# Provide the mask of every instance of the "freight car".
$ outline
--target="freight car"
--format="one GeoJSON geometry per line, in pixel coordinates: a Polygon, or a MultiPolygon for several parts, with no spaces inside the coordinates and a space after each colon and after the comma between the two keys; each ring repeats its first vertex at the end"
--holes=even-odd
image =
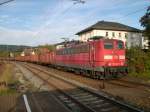
{"type": "MultiPolygon", "coordinates": [[[[58,49],[53,52],[42,54],[40,54],[38,59],[38,63],[50,64],[50,65],[71,71],[73,71],[79,74],[83,74],[94,78],[101,78],[116,77],[121,76],[127,74],[127,68],[125,56],[125,45],[123,41],[114,39],[97,39],[99,40],[87,41],[89,42],[75,44],[58,49]]],[[[23,58],[27,60],[21,60],[23,61],[27,61],[34,62],[33,57],[32,55],[30,59],[29,57],[23,58]]]]}

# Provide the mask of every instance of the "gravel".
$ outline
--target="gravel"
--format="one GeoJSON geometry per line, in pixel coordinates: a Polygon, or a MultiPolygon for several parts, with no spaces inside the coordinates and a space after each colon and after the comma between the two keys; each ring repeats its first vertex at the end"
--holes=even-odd
{"type": "Polygon", "coordinates": [[[23,86],[23,88],[26,88],[26,90],[35,91],[45,91],[49,90],[49,89],[48,85],[45,85],[43,81],[37,77],[32,73],[30,71],[23,67],[18,64],[15,63],[16,69],[15,67],[16,73],[16,77],[17,75],[18,79],[23,86]]]}

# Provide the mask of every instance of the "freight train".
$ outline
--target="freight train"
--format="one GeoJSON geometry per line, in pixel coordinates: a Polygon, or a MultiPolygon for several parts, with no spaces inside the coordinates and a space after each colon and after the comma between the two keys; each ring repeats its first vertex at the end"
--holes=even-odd
{"type": "Polygon", "coordinates": [[[99,40],[94,40],[83,43],[78,43],[72,44],[56,50],[52,52],[48,52],[40,54],[31,55],[25,56],[20,56],[16,57],[16,60],[19,61],[31,62],[35,63],[44,64],[50,65],[54,67],[64,69],[69,71],[73,71],[79,74],[83,74],[90,77],[99,79],[106,78],[115,77],[119,77],[127,74],[127,67],[125,55],[125,44],[123,41],[114,39],[97,39],[99,40]]]}

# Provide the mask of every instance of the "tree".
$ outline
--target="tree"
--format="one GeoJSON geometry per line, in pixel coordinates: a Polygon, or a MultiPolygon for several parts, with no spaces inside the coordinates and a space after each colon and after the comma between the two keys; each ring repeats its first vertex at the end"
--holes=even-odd
{"type": "Polygon", "coordinates": [[[145,52],[139,47],[131,47],[131,48],[126,50],[126,55],[127,63],[128,67],[129,75],[133,76],[140,77],[150,78],[150,52],[145,52]]]}
{"type": "Polygon", "coordinates": [[[144,36],[148,37],[149,43],[149,47],[150,45],[150,5],[147,9],[146,14],[142,17],[141,17],[140,21],[142,26],[145,28],[143,32],[144,34],[144,36]]]}
{"type": "Polygon", "coordinates": [[[37,47],[42,48],[46,48],[50,50],[50,51],[54,51],[55,50],[55,46],[53,45],[46,44],[44,45],[40,45],[37,47]]]}

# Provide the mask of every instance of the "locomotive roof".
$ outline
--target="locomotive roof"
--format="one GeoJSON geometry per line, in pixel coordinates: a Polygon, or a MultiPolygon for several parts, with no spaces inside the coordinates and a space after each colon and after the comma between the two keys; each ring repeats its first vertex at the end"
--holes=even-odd
{"type": "Polygon", "coordinates": [[[77,40],[73,40],[71,41],[66,41],[55,44],[56,45],[61,45],[74,43],[83,43],[81,41],[77,40]]]}
{"type": "Polygon", "coordinates": [[[121,31],[136,32],[140,32],[142,31],[136,28],[125,25],[120,23],[114,22],[102,21],[98,21],[97,23],[81,31],[75,34],[77,35],[90,31],[94,29],[105,30],[110,30],[121,31]]]}
{"type": "Polygon", "coordinates": [[[98,39],[86,42],[81,42],[76,44],[72,44],[64,47],[58,50],[62,50],[66,48],[78,47],[83,45],[87,45],[91,42],[94,42],[102,40],[111,41],[121,41],[123,40],[113,39],[102,38],[98,39]]]}

